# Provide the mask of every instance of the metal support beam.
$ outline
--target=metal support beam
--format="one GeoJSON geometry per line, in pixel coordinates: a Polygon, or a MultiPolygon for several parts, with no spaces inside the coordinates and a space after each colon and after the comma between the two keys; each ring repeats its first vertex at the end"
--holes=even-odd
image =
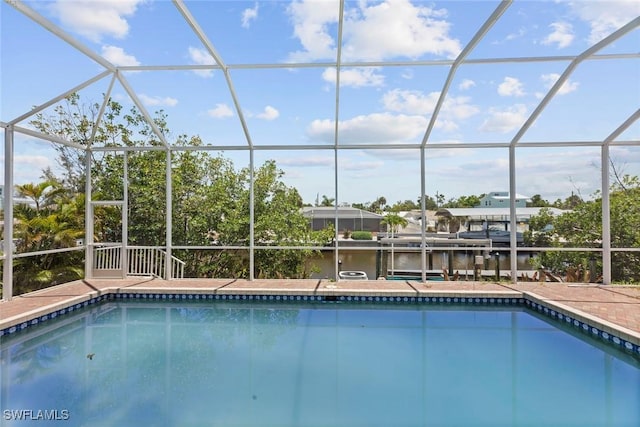
{"type": "Polygon", "coordinates": [[[131,99],[134,103],[154,133],[158,138],[161,143],[166,147],[170,146],[169,145],[164,135],[155,122],[151,116],[148,111],[139,98],[137,94],[131,87],[126,79],[120,72],[121,71],[116,71],[116,76],[125,90],[129,95],[131,99]]]}
{"type": "Polygon", "coordinates": [[[511,146],[517,144],[546,107],[551,100],[563,86],[580,63],[592,56],[597,52],[620,38],[640,25],[640,17],[637,17],[602,40],[584,51],[573,60],[554,84],[547,93],[533,112],[514,136],[511,142],[511,146]]]}
{"type": "Polygon", "coordinates": [[[107,70],[88,80],[72,88],[52,99],[40,105],[33,108],[28,112],[16,118],[9,122],[9,124],[16,124],[42,111],[48,107],[58,102],[72,94],[77,92],[82,89],[100,80],[109,74],[113,74],[107,70]]]}
{"type": "Polygon", "coordinates": [[[128,167],[129,157],[128,152],[123,152],[123,194],[122,217],[122,253],[121,260],[122,258],[123,277],[127,277],[129,263],[127,246],[128,247],[128,191],[129,180],[128,173],[128,167]]]}
{"type": "Polygon", "coordinates": [[[254,146],[251,138],[244,114],[239,101],[230,75],[230,71],[209,39],[196,20],[190,12],[182,0],[173,0],[174,4],[188,24],[205,47],[207,51],[223,71],[228,88],[244,133],[249,147],[254,146]]]}
{"type": "Polygon", "coordinates": [[[93,207],[91,203],[92,197],[92,157],[91,150],[87,149],[85,152],[85,269],[84,276],[89,279],[93,277],[93,265],[94,221],[93,207]]]}
{"type": "Polygon", "coordinates": [[[32,9],[23,2],[18,0],[12,0],[6,2],[38,24],[81,52],[108,70],[115,71],[114,65],[103,57],[95,53],[95,51],[91,49],[67,33],[37,12],[32,9]]]}
{"type": "Polygon", "coordinates": [[[250,219],[249,217],[250,226],[249,233],[250,231],[249,246],[250,244],[249,253],[249,280],[253,281],[255,277],[255,200],[255,176],[254,169],[255,165],[254,160],[254,151],[252,148],[249,152],[249,172],[250,176],[249,189],[249,211],[250,219]]]}
{"type": "Polygon", "coordinates": [[[516,284],[518,279],[517,274],[517,228],[516,205],[515,207],[516,199],[516,165],[515,146],[509,146],[509,177],[510,199],[510,259],[510,266],[512,281],[512,283],[516,284]]]}
{"type": "Polygon", "coordinates": [[[31,136],[35,138],[41,139],[49,142],[56,143],[63,145],[80,150],[84,150],[87,148],[80,144],[70,141],[64,139],[56,136],[42,133],[41,132],[25,128],[18,126],[14,126],[13,128],[15,132],[26,135],[31,136]]]}
{"type": "Polygon", "coordinates": [[[340,0],[339,7],[338,32],[337,42],[336,61],[335,65],[336,69],[336,85],[335,104],[334,127],[334,142],[333,146],[334,154],[334,221],[335,227],[334,240],[335,244],[334,271],[336,282],[339,278],[339,274],[341,267],[341,263],[339,257],[339,229],[338,206],[339,201],[338,170],[338,150],[339,132],[340,102],[341,66],[342,59],[341,55],[342,51],[343,24],[344,10],[344,0],[340,0]]]}
{"type": "Polygon", "coordinates": [[[14,160],[13,156],[14,142],[14,130],[12,125],[5,128],[4,140],[5,144],[4,163],[4,192],[3,196],[4,218],[3,252],[5,257],[3,261],[3,285],[2,298],[7,301],[12,299],[13,295],[13,196],[14,181],[13,176],[14,160]]]}
{"type": "Polygon", "coordinates": [[[172,264],[171,260],[172,254],[172,151],[167,148],[166,155],[166,210],[166,256],[165,273],[166,280],[172,280],[172,264]]]}
{"type": "Polygon", "coordinates": [[[424,147],[420,147],[420,168],[421,174],[420,178],[421,188],[420,206],[422,219],[421,222],[421,236],[422,240],[421,251],[421,280],[424,284],[426,281],[427,257],[426,252],[426,225],[427,221],[426,206],[426,184],[425,180],[426,176],[426,166],[425,151],[424,147]]]}
{"type": "Polygon", "coordinates": [[[491,16],[487,19],[471,40],[465,47],[455,60],[450,69],[447,78],[441,91],[425,133],[422,140],[423,147],[428,141],[434,126],[451,84],[455,76],[458,67],[473,50],[500,18],[511,4],[513,0],[503,0],[494,11],[491,16]]]}
{"type": "Polygon", "coordinates": [[[95,137],[103,119],[105,111],[110,99],[114,84],[116,80],[116,73],[113,73],[108,87],[106,92],[105,92],[103,101],[96,117],[96,118],[88,144],[89,146],[93,146],[95,139],[95,137]]]}
{"type": "Polygon", "coordinates": [[[334,146],[334,195],[335,199],[334,204],[334,256],[334,271],[336,282],[339,278],[340,265],[339,254],[339,247],[338,242],[339,236],[339,232],[338,225],[339,227],[338,208],[338,152],[337,147],[334,146]]]}
{"type": "Polygon", "coordinates": [[[607,285],[611,284],[612,280],[611,266],[612,260],[611,254],[610,205],[609,189],[610,183],[610,146],[618,136],[619,136],[640,118],[640,109],[638,109],[633,113],[617,128],[609,135],[605,139],[601,151],[602,174],[601,181],[602,203],[602,242],[603,284],[607,285]]]}
{"type": "Polygon", "coordinates": [[[602,173],[601,180],[602,204],[602,252],[603,274],[603,285],[610,285],[612,281],[611,266],[611,238],[610,207],[609,184],[609,175],[610,171],[609,166],[610,159],[609,146],[604,144],[601,150],[601,169],[602,173]]]}

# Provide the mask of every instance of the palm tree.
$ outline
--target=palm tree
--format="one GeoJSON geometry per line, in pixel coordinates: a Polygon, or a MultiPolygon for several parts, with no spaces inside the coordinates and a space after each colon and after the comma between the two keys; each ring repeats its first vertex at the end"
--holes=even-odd
{"type": "MultiPolygon", "coordinates": [[[[26,184],[16,187],[20,196],[33,200],[33,204],[17,204],[14,214],[15,224],[16,252],[21,253],[75,247],[77,240],[84,236],[84,195],[69,195],[64,189],[49,181],[38,184],[26,184]]],[[[16,294],[32,291],[40,288],[82,278],[83,276],[82,263],[83,253],[79,251],[59,253],[49,253],[15,260],[14,269],[14,276],[16,280],[16,294]]]]}
{"type": "Polygon", "coordinates": [[[16,186],[18,194],[23,197],[33,201],[35,208],[38,212],[42,209],[50,208],[54,204],[57,197],[64,193],[64,189],[52,181],[44,181],[38,184],[29,183],[16,186]]]}
{"type": "Polygon", "coordinates": [[[328,196],[324,195],[322,197],[322,201],[320,205],[320,206],[325,207],[330,207],[334,206],[335,199],[333,198],[329,198],[328,196]]]}
{"type": "Polygon", "coordinates": [[[400,227],[405,227],[408,225],[408,221],[403,217],[402,217],[394,213],[390,213],[385,216],[381,222],[382,225],[386,225],[388,230],[390,229],[392,238],[394,237],[394,233],[397,233],[400,227]]]}

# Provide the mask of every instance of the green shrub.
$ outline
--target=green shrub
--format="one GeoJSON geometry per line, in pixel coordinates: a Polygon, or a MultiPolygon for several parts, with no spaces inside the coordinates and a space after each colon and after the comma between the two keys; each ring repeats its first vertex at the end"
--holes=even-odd
{"type": "Polygon", "coordinates": [[[354,240],[372,240],[372,233],[368,231],[356,231],[352,232],[351,237],[354,240]]]}

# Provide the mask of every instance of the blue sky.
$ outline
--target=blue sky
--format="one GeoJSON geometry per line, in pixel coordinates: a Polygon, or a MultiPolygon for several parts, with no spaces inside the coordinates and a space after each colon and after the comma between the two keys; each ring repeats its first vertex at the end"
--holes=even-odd
{"type": "MultiPolygon", "coordinates": [[[[382,149],[396,144],[417,144],[422,140],[449,70],[448,65],[417,65],[413,62],[453,60],[499,4],[494,1],[454,1],[434,2],[389,0],[345,2],[342,61],[358,65],[343,67],[340,78],[339,145],[346,148],[369,143],[381,148],[338,150],[338,198],[340,202],[369,202],[383,195],[389,202],[420,197],[420,154],[418,149],[382,149]]],[[[504,148],[477,149],[475,143],[509,143],[570,62],[562,57],[576,56],[640,14],[640,3],[629,1],[515,1],[468,56],[474,63],[459,66],[427,143],[455,144],[456,148],[426,150],[427,194],[444,193],[446,198],[508,189],[508,150],[504,148]],[[560,57],[555,61],[483,63],[482,59],[546,57],[560,57]]],[[[336,94],[336,70],[322,64],[336,61],[338,1],[184,1],[228,69],[253,145],[332,146],[334,141],[336,94]],[[255,69],[255,64],[275,64],[279,67],[255,69]],[[293,63],[309,63],[304,67],[281,67],[293,63]]],[[[633,54],[613,59],[586,60],[578,67],[519,142],[516,156],[518,193],[554,200],[578,192],[586,198],[600,187],[600,147],[526,148],[527,142],[602,141],[640,107],[640,32],[637,28],[603,49],[599,54],[633,54]]],[[[207,65],[215,62],[172,2],[121,0],[117,1],[53,1],[23,2],[74,38],[116,66],[207,65]]],[[[101,72],[105,69],[4,2],[1,7],[1,121],[9,121],[101,72]]],[[[200,135],[205,143],[229,147],[248,145],[224,73],[220,70],[122,71],[149,112],[162,109],[168,114],[171,143],[179,134],[200,135]]],[[[306,202],[313,202],[318,194],[334,195],[334,153],[331,149],[255,151],[256,164],[274,158],[285,173],[285,182],[298,188],[306,202]]],[[[37,181],[42,168],[56,164],[49,144],[16,134],[15,182],[37,181]]],[[[612,147],[612,157],[623,173],[640,174],[640,146],[612,147]]],[[[79,92],[84,100],[98,103],[109,84],[110,76],[79,92]]],[[[616,140],[640,142],[640,123],[635,123],[616,140]]],[[[117,82],[111,95],[125,106],[134,105],[124,89],[117,82]]],[[[226,150],[238,167],[249,164],[248,151],[226,150]]]]}

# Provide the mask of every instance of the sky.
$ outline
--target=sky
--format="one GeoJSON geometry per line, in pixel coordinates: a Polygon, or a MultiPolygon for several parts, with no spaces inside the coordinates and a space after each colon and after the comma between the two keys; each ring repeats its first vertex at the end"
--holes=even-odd
{"type": "MultiPolygon", "coordinates": [[[[297,187],[307,204],[326,194],[342,203],[370,202],[383,195],[389,203],[420,198],[420,149],[395,147],[419,146],[424,137],[454,60],[498,6],[499,1],[424,1],[394,0],[345,2],[339,88],[335,64],[338,53],[339,1],[184,1],[185,8],[201,28],[227,72],[217,69],[130,70],[128,66],[197,66],[217,63],[173,2],[145,0],[99,1],[27,1],[23,4],[62,30],[65,34],[117,67],[149,113],[162,109],[168,116],[169,144],[182,134],[200,136],[206,144],[221,146],[238,167],[249,165],[249,152],[235,149],[253,144],[256,166],[272,158],[283,171],[286,184],[297,187]],[[339,150],[306,147],[334,147],[337,104],[339,150]],[[259,150],[266,146],[287,146],[288,150],[259,150]]],[[[446,199],[509,189],[509,153],[507,148],[478,148],[478,144],[511,143],[570,62],[572,58],[640,15],[639,1],[514,1],[455,71],[425,149],[426,194],[444,194],[446,199]],[[485,61],[499,58],[553,58],[545,61],[485,61]],[[429,148],[431,144],[447,144],[447,148],[429,148]]],[[[600,188],[601,149],[597,145],[552,147],[553,142],[596,142],[604,140],[640,107],[640,29],[636,28],[598,52],[602,57],[581,62],[516,143],[516,187],[518,194],[539,195],[551,201],[577,193],[588,199],[600,188]],[[550,147],[532,147],[530,143],[548,143],[550,147]]],[[[0,7],[0,121],[8,122],[101,73],[105,68],[3,1],[0,7]]],[[[43,167],[57,168],[52,144],[16,133],[14,181],[20,183],[39,181],[43,167]]],[[[636,122],[614,140],[636,143],[611,148],[612,161],[621,172],[640,176],[640,122],[636,122]]],[[[85,103],[100,102],[111,81],[110,75],[78,92],[85,103]]],[[[116,80],[110,96],[129,109],[134,104],[124,87],[116,80]]],[[[30,127],[28,118],[17,125],[30,127]]]]}

